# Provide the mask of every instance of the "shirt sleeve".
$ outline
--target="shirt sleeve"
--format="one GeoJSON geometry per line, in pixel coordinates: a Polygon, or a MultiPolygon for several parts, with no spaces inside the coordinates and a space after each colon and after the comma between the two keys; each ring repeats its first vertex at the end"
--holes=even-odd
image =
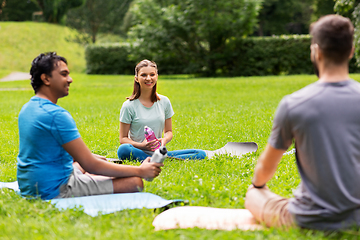
{"type": "Polygon", "coordinates": [[[59,143],[61,145],[62,145],[76,139],[80,137],[80,134],[78,130],[74,120],[68,111],[60,111],[54,116],[53,121],[53,123],[51,129],[52,129],[52,133],[55,138],[59,143]]]}
{"type": "Polygon", "coordinates": [[[128,124],[131,124],[132,122],[133,117],[130,104],[129,105],[130,101],[128,100],[124,102],[120,110],[120,119],[119,117],[120,122],[128,124]]]}
{"type": "Polygon", "coordinates": [[[164,105],[165,119],[171,118],[174,114],[174,112],[170,101],[167,97],[163,96],[161,100],[164,101],[164,105]]]}
{"type": "Polygon", "coordinates": [[[275,115],[272,129],[268,142],[271,146],[277,149],[281,149],[285,150],[289,148],[292,143],[293,136],[292,135],[291,126],[288,117],[288,110],[286,101],[285,97],[280,103],[276,111],[275,115]]]}

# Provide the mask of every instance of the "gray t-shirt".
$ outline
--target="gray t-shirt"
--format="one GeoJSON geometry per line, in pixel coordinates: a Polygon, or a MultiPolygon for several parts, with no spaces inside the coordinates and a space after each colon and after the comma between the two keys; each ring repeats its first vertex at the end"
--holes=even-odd
{"type": "MultiPolygon", "coordinates": [[[[145,139],[144,132],[144,126],[150,127],[154,131],[156,138],[161,138],[164,130],[165,124],[165,120],[172,117],[174,114],[174,112],[169,99],[165,96],[159,94],[160,100],[154,103],[150,108],[146,107],[137,99],[130,101],[128,100],[124,102],[120,111],[120,122],[130,124],[129,138],[136,142],[142,143],[145,139]]],[[[153,152],[145,151],[147,154],[152,155],[153,152]]]]}
{"type": "Polygon", "coordinates": [[[355,224],[360,226],[360,97],[360,84],[353,80],[334,83],[326,83],[316,82],[294,93],[283,98],[277,109],[271,134],[268,143],[276,149],[287,149],[295,139],[297,165],[302,180],[289,204],[289,210],[295,217],[298,224],[303,227],[319,229],[334,229],[345,228],[355,224]]]}

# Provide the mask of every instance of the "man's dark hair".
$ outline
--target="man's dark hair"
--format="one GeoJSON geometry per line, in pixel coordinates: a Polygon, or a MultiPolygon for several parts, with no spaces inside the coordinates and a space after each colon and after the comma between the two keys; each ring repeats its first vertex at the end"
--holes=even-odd
{"type": "Polygon", "coordinates": [[[60,56],[55,53],[57,52],[50,52],[46,53],[42,53],[35,58],[32,62],[30,71],[31,79],[31,84],[36,94],[39,89],[44,83],[41,79],[41,75],[44,74],[51,76],[51,72],[55,69],[55,67],[59,61],[62,61],[67,64],[67,62],[65,58],[60,56]]]}
{"type": "Polygon", "coordinates": [[[353,47],[354,32],[354,28],[352,22],[348,18],[333,14],[322,17],[316,22],[312,23],[310,27],[310,33],[312,36],[312,43],[317,44],[324,54],[325,58],[336,64],[341,64],[347,61],[349,61],[349,57],[353,47]]]}

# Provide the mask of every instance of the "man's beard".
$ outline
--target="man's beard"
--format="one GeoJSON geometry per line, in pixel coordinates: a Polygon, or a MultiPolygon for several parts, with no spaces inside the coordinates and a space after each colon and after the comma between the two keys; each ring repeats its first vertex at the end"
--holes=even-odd
{"type": "Polygon", "coordinates": [[[313,63],[314,71],[318,78],[319,78],[319,71],[318,66],[316,62],[315,57],[312,62],[313,63]]]}

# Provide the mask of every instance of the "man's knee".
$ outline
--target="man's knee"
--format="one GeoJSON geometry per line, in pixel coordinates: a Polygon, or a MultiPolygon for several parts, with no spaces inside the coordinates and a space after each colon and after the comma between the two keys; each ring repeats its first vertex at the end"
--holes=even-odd
{"type": "Polygon", "coordinates": [[[245,200],[245,208],[249,210],[258,221],[264,223],[268,226],[277,227],[286,227],[294,225],[294,220],[292,215],[288,211],[288,199],[282,197],[270,191],[267,186],[261,189],[255,188],[251,185],[248,189],[245,200]]]}
{"type": "Polygon", "coordinates": [[[143,191],[144,187],[144,184],[142,178],[138,177],[134,177],[134,186],[138,192],[139,192],[143,191]]]}
{"type": "Polygon", "coordinates": [[[273,194],[266,185],[264,188],[258,189],[260,188],[255,188],[251,185],[250,185],[247,191],[245,201],[245,208],[249,210],[254,216],[258,221],[262,222],[263,220],[263,215],[264,207],[271,197],[276,194],[273,194]]]}
{"type": "Polygon", "coordinates": [[[124,193],[139,192],[143,191],[144,187],[143,181],[142,178],[138,177],[129,177],[125,178],[117,178],[113,179],[113,185],[114,193],[124,193]]]}

